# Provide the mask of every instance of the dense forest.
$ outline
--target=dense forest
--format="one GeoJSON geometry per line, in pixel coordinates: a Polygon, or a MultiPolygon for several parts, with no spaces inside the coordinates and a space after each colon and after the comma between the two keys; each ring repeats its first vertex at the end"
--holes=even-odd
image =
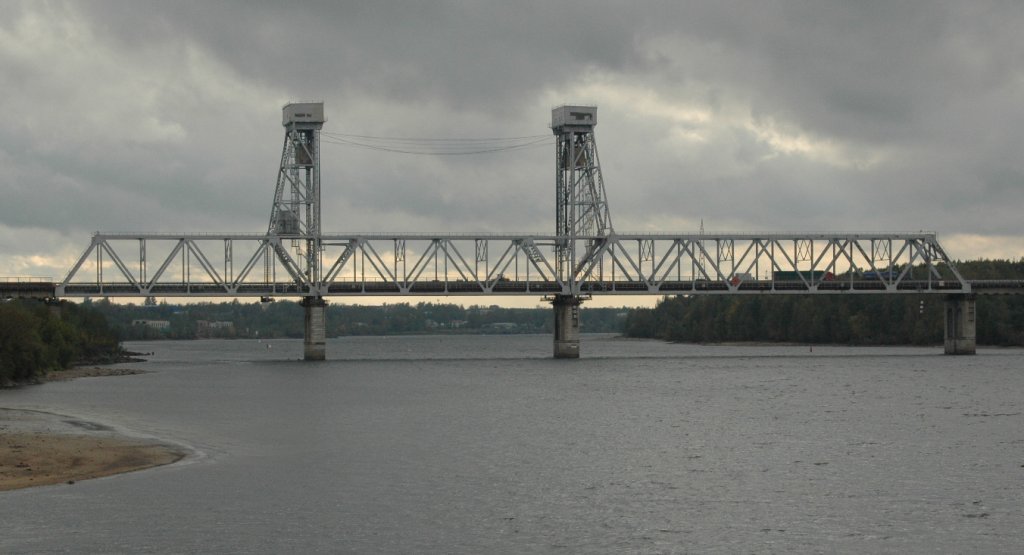
{"type": "MultiPolygon", "coordinates": [[[[625,325],[625,335],[685,342],[786,342],[866,345],[899,344],[929,345],[943,342],[944,297],[932,295],[875,295],[819,296],[794,295],[790,296],[680,296],[663,299],[654,309],[637,309],[630,312],[625,325]]],[[[1024,296],[978,296],[977,301],[977,340],[980,345],[1024,345],[1024,296]]],[[[958,268],[966,279],[1024,279],[1024,258],[1019,262],[990,260],[957,263],[958,268]]]]}
{"type": "Polygon", "coordinates": [[[113,362],[122,357],[118,336],[108,325],[103,315],[94,309],[70,303],[49,306],[37,301],[0,301],[0,386],[38,381],[49,371],[65,369],[75,364],[113,362]]]}
{"type": "MultiPolygon", "coordinates": [[[[88,304],[103,314],[117,333],[125,340],[155,339],[234,338],[257,338],[302,337],[304,333],[303,308],[295,301],[287,300],[265,303],[244,303],[238,302],[187,304],[117,304],[104,300],[88,304]]],[[[371,306],[328,303],[326,317],[327,336],[435,333],[550,333],[553,326],[553,311],[549,308],[505,308],[497,306],[469,306],[435,303],[403,303],[371,306]]],[[[621,332],[628,308],[589,308],[583,307],[581,317],[584,332],[621,332]]]]}

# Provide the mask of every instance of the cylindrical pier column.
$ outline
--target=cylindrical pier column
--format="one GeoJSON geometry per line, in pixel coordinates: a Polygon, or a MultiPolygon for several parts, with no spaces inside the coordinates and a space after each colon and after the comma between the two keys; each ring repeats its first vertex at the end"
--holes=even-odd
{"type": "Polygon", "coordinates": [[[580,307],[581,301],[580,297],[569,295],[556,295],[552,301],[554,312],[554,358],[580,358],[580,307]]]}
{"type": "Polygon", "coordinates": [[[326,333],[325,311],[326,303],[322,297],[307,297],[302,300],[305,314],[304,361],[322,361],[326,359],[326,349],[325,345],[326,333]]]}
{"type": "Polygon", "coordinates": [[[976,354],[976,301],[974,295],[950,295],[946,297],[945,308],[945,329],[944,338],[945,354],[957,355],[968,354],[976,354]]]}

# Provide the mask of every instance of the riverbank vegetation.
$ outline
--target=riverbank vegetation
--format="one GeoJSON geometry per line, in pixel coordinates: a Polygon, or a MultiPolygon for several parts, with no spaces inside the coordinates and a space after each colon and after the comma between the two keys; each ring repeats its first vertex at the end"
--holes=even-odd
{"type": "MultiPolygon", "coordinates": [[[[302,338],[304,333],[303,308],[292,299],[263,303],[247,303],[237,302],[185,304],[151,303],[142,305],[113,303],[105,301],[92,302],[91,306],[103,314],[117,333],[126,340],[218,338],[302,338]]],[[[437,303],[400,303],[377,306],[353,305],[330,301],[326,308],[326,336],[444,333],[501,333],[550,333],[553,328],[553,312],[551,308],[507,308],[496,306],[471,306],[437,303]]],[[[583,306],[581,318],[585,332],[621,333],[628,308],[588,308],[583,306]]]]}
{"type": "Polygon", "coordinates": [[[118,361],[123,355],[117,334],[111,329],[103,315],[90,307],[63,302],[58,305],[49,306],[37,301],[0,301],[0,386],[39,381],[50,371],[65,369],[77,364],[98,364],[118,361]]]}
{"type": "MultiPolygon", "coordinates": [[[[633,309],[626,320],[624,332],[626,336],[685,342],[785,342],[866,345],[933,345],[943,342],[944,316],[944,297],[940,295],[874,295],[820,296],[795,295],[791,296],[681,296],[665,298],[654,309],[633,309]]],[[[977,301],[977,340],[980,345],[1024,346],[1024,296],[978,296],[977,301]]],[[[958,268],[967,279],[1024,279],[1024,259],[1018,262],[987,260],[958,263],[958,268]]]]}

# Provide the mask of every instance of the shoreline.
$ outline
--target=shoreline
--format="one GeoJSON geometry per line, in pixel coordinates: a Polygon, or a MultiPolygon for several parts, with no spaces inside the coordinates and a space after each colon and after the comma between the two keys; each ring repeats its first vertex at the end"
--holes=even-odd
{"type": "Polygon", "coordinates": [[[130,436],[105,425],[55,413],[32,410],[0,408],[0,492],[31,487],[59,484],[73,484],[80,481],[147,469],[178,462],[189,454],[188,449],[157,440],[130,436]]]}
{"type": "Polygon", "coordinates": [[[148,373],[149,371],[132,368],[118,368],[98,366],[76,366],[66,370],[60,370],[48,372],[42,383],[65,381],[81,378],[92,377],[119,376],[132,375],[148,373]]]}
{"type": "Polygon", "coordinates": [[[0,389],[14,389],[29,386],[37,386],[52,382],[68,381],[80,378],[133,375],[149,373],[151,371],[134,368],[118,368],[86,365],[84,366],[75,366],[65,370],[52,370],[43,375],[30,380],[0,383],[0,389]]]}

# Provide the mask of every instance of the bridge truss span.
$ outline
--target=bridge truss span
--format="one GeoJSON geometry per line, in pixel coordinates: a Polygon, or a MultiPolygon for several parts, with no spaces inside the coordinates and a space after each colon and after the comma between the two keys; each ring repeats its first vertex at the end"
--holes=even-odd
{"type": "Polygon", "coordinates": [[[859,233],[844,234],[806,233],[802,234],[721,234],[717,235],[613,234],[606,238],[592,237],[585,259],[577,266],[576,276],[582,292],[601,292],[592,289],[595,283],[605,288],[608,279],[618,287],[635,288],[646,294],[764,294],[909,293],[970,293],[970,285],[960,274],[932,233],[879,234],[859,233]]]}
{"type": "Polygon", "coordinates": [[[304,236],[233,234],[222,235],[98,233],[56,290],[58,296],[78,296],[297,297],[400,295],[517,295],[569,294],[568,286],[555,276],[554,260],[555,236],[514,234],[435,234],[423,233],[323,234],[318,236],[319,252],[314,255],[320,272],[312,277],[300,261],[310,258],[300,247],[309,244],[304,236]],[[289,252],[299,248],[294,257],[289,252]]]}
{"type": "MultiPolygon", "coordinates": [[[[325,359],[325,297],[544,296],[554,307],[554,357],[579,358],[580,303],[595,295],[733,295],[946,294],[946,353],[974,353],[974,289],[960,274],[933,233],[827,233],[703,234],[675,234],[617,233],[613,226],[594,133],[597,122],[596,106],[568,105],[552,109],[551,129],[555,137],[555,228],[553,233],[322,233],[321,216],[320,135],[326,119],[322,101],[286,104],[281,112],[285,136],[269,223],[264,234],[168,233],[97,233],[65,277],[52,288],[54,297],[300,297],[305,310],[305,360],[325,359]]],[[[1024,290],[1005,283],[986,283],[978,286],[979,292],[1017,294],[1024,290]]],[[[25,285],[0,287],[0,295],[28,295],[25,285]]],[[[35,285],[31,292],[46,296],[47,287],[35,285]]]]}
{"type": "Polygon", "coordinates": [[[320,234],[319,251],[313,255],[318,273],[311,275],[303,261],[311,258],[302,248],[312,243],[302,236],[281,237],[275,234],[162,234],[98,233],[57,288],[57,296],[274,297],[485,295],[816,294],[882,293],[969,293],[971,288],[945,254],[934,234],[618,234],[611,232],[604,236],[577,237],[577,263],[566,278],[558,274],[559,240],[558,235],[482,233],[478,234],[406,233],[320,234]]]}

